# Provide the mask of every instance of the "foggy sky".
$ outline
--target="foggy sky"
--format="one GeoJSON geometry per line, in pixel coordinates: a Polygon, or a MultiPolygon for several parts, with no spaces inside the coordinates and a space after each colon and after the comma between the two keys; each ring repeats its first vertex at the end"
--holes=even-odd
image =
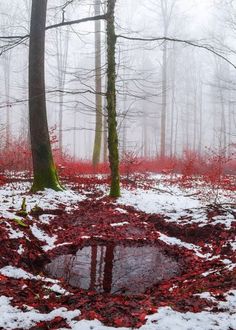
{"type": "MultiPolygon", "coordinates": [[[[197,114],[197,125],[197,145],[201,144],[201,152],[207,147],[219,149],[222,145],[222,137],[225,133],[227,144],[235,143],[235,94],[224,89],[225,79],[234,81],[235,70],[222,60],[206,51],[181,44],[168,42],[167,85],[167,148],[170,143],[170,126],[171,110],[173,106],[173,116],[174,134],[177,154],[181,154],[186,148],[193,148],[194,110],[197,114]],[[200,136],[200,106],[202,114],[201,141],[200,136]],[[222,110],[225,114],[225,124],[222,129],[222,110]],[[221,79],[222,72],[227,73],[223,83],[221,79]],[[173,70],[175,75],[173,84],[173,70]]],[[[162,43],[141,42],[118,39],[117,48],[117,87],[118,123],[121,153],[124,148],[141,155],[143,151],[145,138],[148,156],[153,157],[159,153],[160,116],[162,101],[161,95],[162,75],[162,43]],[[124,133],[126,137],[126,146],[123,145],[124,133]]],[[[222,36],[228,35],[224,16],[219,10],[213,0],[177,0],[168,36],[182,39],[193,40],[212,45],[218,50],[221,46],[213,38],[233,44],[230,38],[222,40],[222,36]]],[[[15,137],[23,134],[27,135],[27,114],[28,110],[27,97],[27,65],[28,48],[27,44],[15,48],[0,57],[0,105],[1,117],[0,122],[3,126],[6,120],[7,99],[4,74],[10,76],[10,89],[9,93],[11,129],[15,137]],[[5,65],[9,61],[9,72],[5,65]]],[[[88,89],[94,91],[94,23],[90,22],[67,28],[61,28],[62,46],[63,53],[65,40],[69,35],[65,90],[83,92],[88,89]]],[[[77,158],[90,159],[93,145],[95,121],[95,96],[91,93],[64,96],[63,111],[63,140],[65,150],[71,154],[75,152],[77,158]],[[74,148],[74,138],[77,144],[74,148]]],[[[163,37],[163,26],[159,0],[117,0],[116,17],[116,33],[135,37],[163,37]]],[[[58,125],[59,96],[52,91],[58,89],[58,80],[56,40],[56,30],[46,32],[46,77],[48,109],[49,127],[58,125]]],[[[1,35],[24,34],[28,32],[30,15],[30,1],[7,0],[0,3],[1,27],[1,35]]],[[[93,15],[92,1],[76,1],[67,8],[65,15],[66,21],[93,15]]],[[[61,9],[57,6],[65,2],[60,0],[48,0],[48,25],[61,21],[61,9]]],[[[105,92],[105,26],[103,21],[102,38],[103,91],[105,92]]],[[[236,63],[235,57],[224,52],[224,55],[236,63]]]]}

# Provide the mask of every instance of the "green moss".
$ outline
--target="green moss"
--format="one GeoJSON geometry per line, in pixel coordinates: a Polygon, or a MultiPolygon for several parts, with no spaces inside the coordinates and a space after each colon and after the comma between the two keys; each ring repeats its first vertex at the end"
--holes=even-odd
{"type": "Polygon", "coordinates": [[[24,223],[24,221],[20,219],[15,219],[17,218],[13,219],[13,221],[15,221],[19,226],[24,227],[28,227],[28,225],[24,223]]]}
{"type": "Polygon", "coordinates": [[[44,190],[45,188],[49,188],[54,190],[57,191],[63,191],[64,189],[62,185],[60,184],[55,166],[53,165],[52,165],[47,169],[43,170],[39,170],[35,171],[34,176],[33,184],[31,188],[31,192],[35,193],[35,192],[44,190]]]}
{"type": "Polygon", "coordinates": [[[109,158],[111,173],[111,180],[110,197],[120,197],[120,185],[119,162],[118,139],[117,129],[116,112],[116,69],[115,54],[116,40],[114,20],[115,0],[110,0],[112,1],[108,1],[108,8],[107,31],[107,60],[108,64],[107,73],[107,101],[108,123],[108,140],[109,158]]]}

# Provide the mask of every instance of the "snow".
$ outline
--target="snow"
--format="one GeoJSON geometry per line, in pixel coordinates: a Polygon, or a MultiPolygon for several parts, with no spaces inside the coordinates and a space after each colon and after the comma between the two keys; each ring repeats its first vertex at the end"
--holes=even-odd
{"type": "Polygon", "coordinates": [[[212,218],[213,220],[214,225],[218,224],[222,224],[228,228],[229,229],[231,228],[232,222],[236,221],[235,220],[234,216],[231,214],[227,214],[227,218],[225,215],[220,215],[219,217],[219,215],[212,218]]]}
{"type": "Polygon", "coordinates": [[[19,328],[17,329],[28,329],[33,326],[38,322],[43,321],[51,321],[56,317],[60,317],[65,318],[68,323],[74,318],[80,315],[80,311],[78,310],[73,311],[69,311],[65,308],[59,308],[54,310],[47,314],[43,314],[38,311],[34,309],[29,308],[29,310],[24,312],[18,308],[12,306],[10,302],[11,299],[5,296],[0,296],[0,328],[7,330],[19,328]]]}
{"type": "MultiPolygon", "coordinates": [[[[225,301],[219,301],[218,304],[218,308],[223,310],[227,310],[231,313],[236,313],[236,290],[231,290],[224,294],[225,301]]],[[[217,300],[211,293],[207,292],[202,292],[204,293],[198,294],[195,295],[201,297],[199,298],[207,299],[212,301],[217,302],[217,300]]]]}
{"type": "Polygon", "coordinates": [[[23,232],[19,230],[16,230],[11,227],[10,223],[7,223],[6,221],[6,225],[8,229],[8,235],[10,239],[14,239],[23,238],[24,236],[23,232]]]}
{"type": "Polygon", "coordinates": [[[127,225],[130,223],[127,222],[122,222],[118,223],[114,223],[110,224],[112,227],[115,227],[127,225]]]}
{"type": "Polygon", "coordinates": [[[46,234],[43,230],[39,229],[35,223],[34,222],[33,226],[30,226],[31,231],[34,236],[41,241],[45,242],[46,244],[46,245],[42,247],[44,251],[47,251],[54,248],[55,247],[55,243],[57,239],[57,236],[55,235],[51,237],[46,234]]]}
{"type": "MultiPolygon", "coordinates": [[[[77,193],[69,189],[64,191],[57,192],[51,189],[46,189],[43,191],[36,194],[28,194],[30,187],[30,183],[24,182],[19,182],[21,183],[8,184],[1,186],[0,193],[0,202],[1,206],[0,213],[0,217],[7,219],[22,219],[18,215],[17,217],[15,213],[21,209],[22,204],[24,197],[26,204],[26,211],[29,212],[35,207],[38,207],[43,209],[54,210],[58,209],[60,206],[64,205],[65,211],[69,207],[71,211],[78,203],[86,198],[86,196],[77,193]]],[[[42,221],[49,221],[51,217],[46,220],[46,216],[42,217],[42,221]]]]}
{"type": "Polygon", "coordinates": [[[19,279],[36,280],[50,283],[54,283],[53,284],[52,286],[43,286],[46,288],[57,293],[66,295],[71,294],[63,288],[58,284],[60,282],[57,280],[45,277],[38,275],[36,276],[25,271],[23,269],[11,266],[6,266],[0,269],[0,274],[9,277],[16,279],[19,279]]]}
{"type": "Polygon", "coordinates": [[[202,258],[204,258],[207,256],[198,251],[202,250],[201,249],[201,248],[193,244],[187,243],[180,240],[176,238],[172,237],[170,237],[159,232],[159,239],[167,244],[172,245],[177,245],[181,247],[188,248],[186,249],[192,250],[194,251],[196,255],[202,258]]]}
{"type": "MultiPolygon", "coordinates": [[[[232,330],[236,328],[236,314],[231,314],[223,312],[217,313],[213,313],[206,311],[199,313],[190,313],[192,312],[182,313],[178,312],[169,307],[161,307],[155,314],[148,316],[146,324],[139,328],[139,330],[173,330],[173,324],[175,330],[228,330],[231,326],[232,330]]],[[[49,321],[54,319],[55,317],[60,316],[65,319],[73,330],[115,330],[118,328],[104,326],[102,323],[97,320],[91,321],[84,320],[78,321],[72,319],[80,315],[80,310],[69,311],[65,308],[58,308],[47,314],[40,313],[36,310],[29,307],[27,311],[22,311],[18,308],[11,306],[9,297],[4,296],[0,296],[0,327],[6,329],[13,329],[17,328],[28,329],[33,326],[38,322],[43,321],[49,321]]],[[[232,301],[219,303],[219,306],[224,306],[233,302],[232,301]]],[[[118,330],[132,330],[129,328],[119,327],[118,330]]],[[[205,297],[209,297],[207,294],[205,297]]],[[[60,329],[64,330],[65,328],[60,329]]]]}
{"type": "Polygon", "coordinates": [[[49,278],[38,275],[36,276],[25,271],[23,269],[11,266],[6,266],[0,269],[0,274],[4,275],[5,276],[17,279],[25,279],[36,280],[40,280],[46,282],[57,283],[60,281],[49,278]]]}
{"type": "MultiPolygon", "coordinates": [[[[209,311],[205,311],[198,313],[186,312],[188,313],[182,313],[175,311],[170,307],[165,307],[159,308],[156,314],[148,316],[146,324],[140,327],[139,330],[210,330],[223,330],[236,329],[236,290],[232,290],[225,294],[225,301],[221,301],[217,304],[219,309],[227,309],[231,313],[222,312],[216,313],[212,313],[209,311]]],[[[96,320],[92,321],[83,320],[78,322],[72,320],[69,324],[73,330],[116,330],[117,328],[104,326],[102,323],[96,320]]],[[[209,292],[198,294],[201,298],[217,301],[209,292]]],[[[120,330],[132,330],[129,328],[118,328],[120,330]]]]}
{"type": "MultiPolygon", "coordinates": [[[[169,307],[163,307],[159,308],[158,312],[150,316],[148,316],[146,324],[140,327],[139,330],[223,330],[236,329],[236,314],[231,315],[227,313],[223,312],[219,313],[213,313],[205,311],[200,313],[190,313],[192,312],[182,313],[178,312],[169,307]]],[[[81,321],[73,321],[69,322],[71,329],[76,330],[118,330],[131,330],[131,328],[126,328],[122,327],[118,328],[104,326],[101,322],[97,321],[98,320],[92,321],[83,320],[81,321]]],[[[60,330],[66,330],[65,328],[60,330]]]]}
{"type": "Polygon", "coordinates": [[[234,252],[235,250],[236,252],[236,241],[231,241],[230,244],[234,252]]]}
{"type": "Polygon", "coordinates": [[[55,215],[47,214],[43,214],[39,216],[39,218],[40,222],[45,224],[49,224],[51,220],[52,220],[57,216],[55,215]]]}
{"type": "Polygon", "coordinates": [[[17,251],[19,255],[20,254],[21,255],[24,251],[24,249],[21,243],[17,251]]]}
{"type": "Polygon", "coordinates": [[[165,308],[160,308],[156,314],[152,315],[148,318],[147,324],[140,328],[140,330],[173,330],[173,324],[174,326],[174,330],[222,330],[227,330],[231,327],[233,330],[236,326],[236,315],[230,315],[227,313],[212,313],[208,312],[194,313],[189,312],[185,313],[180,313],[173,310],[169,307],[163,307],[165,308]],[[156,327],[158,323],[158,328],[156,327]]]}
{"type": "MultiPolygon", "coordinates": [[[[177,186],[171,185],[167,187],[161,183],[162,176],[151,177],[156,179],[152,189],[147,190],[139,188],[134,191],[122,187],[122,197],[117,199],[115,211],[125,214],[129,213],[118,205],[131,206],[148,214],[164,214],[167,221],[174,221],[179,224],[196,223],[200,226],[204,226],[209,222],[206,212],[206,205],[211,201],[208,195],[204,199],[193,189],[183,189],[177,186]]],[[[212,312],[209,308],[199,313],[183,313],[176,311],[169,306],[159,308],[156,313],[147,317],[146,322],[139,330],[223,330],[236,329],[236,290],[232,290],[224,294],[225,301],[218,301],[216,297],[209,292],[203,292],[197,296],[215,302],[219,309],[218,313],[212,312]]],[[[30,187],[29,183],[15,183],[3,186],[0,190],[0,201],[1,205],[0,216],[8,231],[8,238],[13,239],[21,239],[27,236],[21,228],[13,229],[12,224],[15,219],[23,219],[15,214],[20,210],[23,198],[26,198],[27,213],[36,206],[46,210],[55,210],[60,207],[68,211],[78,208],[78,203],[87,197],[70,190],[58,192],[48,189],[42,192],[32,195],[27,194],[30,187]]],[[[11,305],[11,298],[4,295],[0,297],[0,328],[6,329],[29,329],[38,322],[52,320],[58,316],[64,317],[71,329],[76,330],[132,330],[124,327],[117,328],[105,326],[99,320],[83,320],[77,321],[73,319],[81,314],[79,310],[70,311],[65,308],[58,308],[48,313],[41,313],[36,309],[29,306],[22,310],[11,305]]],[[[38,275],[34,275],[22,269],[8,265],[0,269],[0,274],[15,279],[35,280],[44,282],[43,287],[61,295],[69,295],[70,293],[60,286],[60,281],[38,275]]],[[[44,214],[39,216],[38,220],[28,216],[33,222],[29,227],[32,233],[39,241],[44,242],[43,251],[48,251],[54,247],[69,244],[65,242],[56,245],[57,235],[50,235],[40,228],[40,224],[49,225],[56,215],[44,214]]],[[[169,245],[182,247],[192,251],[199,257],[210,260],[219,257],[215,256],[210,259],[210,254],[204,254],[201,247],[164,234],[159,231],[159,240],[169,245]]],[[[234,216],[226,210],[225,214],[212,217],[212,225],[223,224],[227,230],[231,228],[232,224],[235,220],[234,216]]],[[[236,266],[231,260],[226,258],[221,260],[222,264],[222,269],[233,270],[236,266]]],[[[227,198],[223,191],[218,191],[218,198],[225,202],[232,201],[232,195],[227,198]]],[[[128,225],[127,221],[110,223],[111,227],[116,227],[128,225]]],[[[219,272],[220,268],[209,270],[200,275],[205,276],[219,272]]],[[[232,239],[229,243],[234,251],[236,251],[236,241],[232,239]]],[[[17,252],[22,255],[24,251],[23,244],[19,244],[17,252]]],[[[90,239],[89,235],[83,235],[82,239],[90,239]]],[[[107,193],[107,187],[100,187],[107,193]]],[[[95,234],[94,238],[104,237],[95,234]]],[[[174,291],[174,285],[169,291],[174,291]]],[[[51,296],[45,296],[46,300],[51,296]]]]}
{"type": "Polygon", "coordinates": [[[137,206],[137,208],[147,213],[154,213],[167,212],[171,214],[177,212],[175,213],[183,212],[185,209],[190,208],[188,209],[198,208],[201,206],[199,201],[189,197],[185,197],[181,195],[178,188],[172,189],[173,195],[169,193],[160,192],[151,190],[144,190],[139,188],[138,190],[132,191],[123,188],[121,195],[123,196],[118,199],[118,203],[126,205],[137,206]]]}
{"type": "Polygon", "coordinates": [[[70,293],[64,289],[62,288],[57,284],[53,284],[51,287],[45,286],[43,287],[46,288],[56,293],[58,293],[62,295],[69,295],[70,293]]]}
{"type": "MultiPolygon", "coordinates": [[[[202,226],[206,225],[208,222],[207,215],[205,210],[207,205],[215,201],[210,199],[208,200],[204,199],[202,195],[199,195],[199,190],[197,194],[195,189],[185,189],[172,185],[166,186],[160,182],[155,183],[150,190],[146,190],[138,188],[134,191],[122,187],[121,197],[117,199],[117,204],[132,206],[138,210],[142,211],[149,214],[164,214],[166,221],[172,221],[179,224],[196,223],[202,226]]],[[[231,228],[233,222],[236,221],[233,215],[225,209],[225,215],[213,217],[211,224],[215,225],[219,223],[224,225],[227,229],[231,228]]],[[[234,198],[231,193],[228,198],[221,192],[219,199],[223,202],[231,202],[234,198]]]]}
{"type": "Polygon", "coordinates": [[[115,210],[122,214],[126,214],[129,213],[125,210],[121,208],[117,207],[116,209],[115,207],[115,210]]]}

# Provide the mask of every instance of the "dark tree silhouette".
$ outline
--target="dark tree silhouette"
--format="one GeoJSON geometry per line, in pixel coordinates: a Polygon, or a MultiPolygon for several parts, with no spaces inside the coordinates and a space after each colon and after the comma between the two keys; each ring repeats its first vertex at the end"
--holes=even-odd
{"type": "Polygon", "coordinates": [[[47,7],[47,0],[32,0],[30,36],[29,55],[29,113],[30,127],[31,145],[33,164],[33,172],[34,176],[33,185],[31,189],[33,192],[49,188],[56,190],[62,190],[62,187],[59,182],[57,172],[54,163],[51,148],[48,127],[46,109],[45,84],[44,64],[45,44],[45,27],[47,7]]]}
{"type": "Polygon", "coordinates": [[[107,11],[107,71],[107,104],[108,126],[108,142],[109,158],[111,173],[111,182],[110,197],[120,197],[120,186],[119,163],[118,138],[117,130],[116,111],[116,65],[115,56],[116,38],[115,31],[114,16],[116,0],[108,0],[107,11]]]}

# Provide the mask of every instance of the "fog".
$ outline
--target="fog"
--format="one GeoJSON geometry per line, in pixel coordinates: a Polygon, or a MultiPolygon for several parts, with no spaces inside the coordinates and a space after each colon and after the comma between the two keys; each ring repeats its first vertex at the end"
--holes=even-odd
{"type": "MultiPolygon", "coordinates": [[[[164,128],[164,155],[169,156],[180,156],[187,150],[202,153],[212,151],[229,155],[233,152],[236,144],[235,128],[236,124],[235,92],[236,76],[235,35],[236,23],[233,19],[236,12],[236,2],[203,0],[117,0],[116,19],[117,46],[116,51],[117,75],[117,101],[119,144],[121,156],[129,151],[144,157],[155,157],[161,154],[161,134],[164,128]],[[158,37],[167,37],[177,41],[146,41],[137,39],[152,39],[158,37]],[[168,22],[167,26],[161,7],[162,1],[167,9],[168,22]],[[165,103],[165,112],[166,116],[163,129],[163,103],[165,103]],[[122,35],[136,40],[123,39],[122,35]]],[[[95,38],[94,21],[47,30],[46,35],[46,69],[47,107],[49,127],[58,134],[60,106],[62,110],[62,132],[63,150],[78,159],[91,159],[94,141],[95,123],[95,38]]],[[[1,138],[0,147],[4,148],[7,138],[11,140],[28,137],[28,94],[27,90],[28,70],[28,40],[18,45],[9,46],[5,40],[0,38],[1,53],[0,60],[0,112],[1,138]]],[[[0,3],[0,37],[29,34],[30,12],[30,0],[7,0],[0,3]]],[[[56,0],[48,0],[47,25],[73,20],[94,15],[94,1],[80,0],[68,1],[56,0]]],[[[103,105],[105,117],[106,67],[106,47],[105,22],[101,21],[101,61],[103,105]]],[[[105,2],[101,6],[101,10],[105,13],[105,2]]]]}

